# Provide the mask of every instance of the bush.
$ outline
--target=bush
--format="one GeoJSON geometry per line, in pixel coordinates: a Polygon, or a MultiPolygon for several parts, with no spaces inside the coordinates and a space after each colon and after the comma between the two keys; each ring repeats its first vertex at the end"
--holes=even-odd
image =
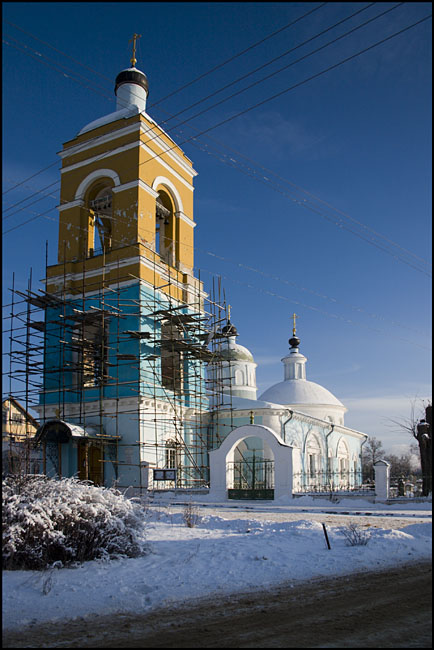
{"type": "Polygon", "coordinates": [[[67,566],[95,559],[111,559],[121,557],[136,557],[145,553],[144,534],[144,514],[143,509],[116,490],[98,487],[70,478],[58,480],[39,475],[15,476],[9,475],[3,481],[3,569],[35,569],[40,570],[55,566],[67,566]]]}
{"type": "Polygon", "coordinates": [[[185,505],[183,512],[183,520],[187,527],[192,528],[199,524],[201,520],[198,507],[189,502],[189,503],[185,505]]]}
{"type": "Polygon", "coordinates": [[[370,533],[366,530],[362,529],[358,524],[352,523],[345,527],[341,528],[341,533],[345,536],[347,545],[354,546],[361,546],[366,545],[369,541],[370,537],[370,533]]]}

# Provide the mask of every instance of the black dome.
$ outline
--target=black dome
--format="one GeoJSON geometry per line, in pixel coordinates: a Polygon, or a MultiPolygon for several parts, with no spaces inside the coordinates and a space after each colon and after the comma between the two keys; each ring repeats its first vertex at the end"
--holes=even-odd
{"type": "Polygon", "coordinates": [[[146,75],[142,72],[136,69],[127,69],[120,72],[117,76],[115,82],[115,94],[119,86],[125,83],[134,83],[142,87],[147,93],[149,88],[148,81],[146,75]]]}
{"type": "Polygon", "coordinates": [[[222,334],[229,337],[230,336],[238,336],[238,333],[236,328],[228,319],[227,325],[222,328],[222,334]]]}
{"type": "Polygon", "coordinates": [[[296,348],[298,347],[300,343],[300,339],[298,337],[294,336],[290,339],[289,338],[289,343],[291,347],[292,348],[296,348]]]}

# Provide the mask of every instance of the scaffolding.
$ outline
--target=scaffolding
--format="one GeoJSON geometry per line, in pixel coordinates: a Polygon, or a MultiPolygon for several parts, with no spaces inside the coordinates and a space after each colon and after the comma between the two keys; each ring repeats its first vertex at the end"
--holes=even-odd
{"type": "MultiPolygon", "coordinates": [[[[12,282],[9,319],[9,394],[24,402],[26,411],[37,410],[41,425],[38,431],[48,422],[71,423],[77,427],[78,478],[103,485],[108,468],[118,488],[128,488],[130,479],[124,480],[126,465],[134,483],[140,490],[158,488],[203,488],[209,485],[208,452],[218,446],[233,427],[231,374],[222,370],[231,363],[221,354],[229,336],[221,331],[228,321],[226,300],[219,278],[205,294],[200,278],[189,286],[189,299],[181,300],[174,290],[175,282],[168,265],[167,282],[163,285],[155,267],[163,261],[154,256],[154,285],[122,270],[118,260],[116,282],[105,280],[105,251],[100,251],[103,279],[92,286],[92,274],[87,271],[87,258],[80,261],[81,287],[69,285],[64,261],[62,286],[58,292],[48,292],[48,246],[46,260],[45,289],[33,289],[31,270],[27,291],[17,290],[12,282]],[[176,469],[176,480],[153,484],[153,469],[176,469]],[[230,424],[218,421],[222,410],[231,413],[230,424]],[[138,433],[134,440],[124,434],[127,425],[138,433]],[[213,377],[206,376],[209,363],[213,369],[213,377]],[[136,287],[136,296],[130,289],[136,287]]],[[[47,473],[47,460],[54,467],[58,476],[62,476],[61,445],[46,439],[35,447],[33,433],[26,428],[27,470],[30,466],[30,456],[38,455],[40,472],[47,473]]],[[[98,251],[92,251],[92,261],[98,256],[98,251]]]]}

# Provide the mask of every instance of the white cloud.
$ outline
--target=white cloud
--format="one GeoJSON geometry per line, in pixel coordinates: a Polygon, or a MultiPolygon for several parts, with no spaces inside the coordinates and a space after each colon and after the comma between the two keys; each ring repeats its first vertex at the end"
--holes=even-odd
{"type": "MultiPolygon", "coordinates": [[[[356,429],[381,440],[387,452],[400,455],[407,452],[409,445],[416,442],[410,433],[402,429],[399,425],[394,423],[410,419],[413,400],[406,395],[387,395],[383,396],[367,396],[356,398],[341,399],[348,409],[345,419],[346,426],[356,429]]],[[[426,402],[431,398],[425,397],[416,399],[415,408],[415,415],[418,419],[423,416],[422,402],[426,402]]]]}
{"type": "Polygon", "coordinates": [[[284,155],[301,154],[310,159],[322,158],[324,151],[318,146],[326,140],[326,135],[309,131],[305,127],[301,122],[285,118],[277,111],[265,111],[259,115],[247,116],[237,124],[237,136],[249,142],[253,141],[261,150],[268,149],[273,155],[286,154],[284,155]]]}

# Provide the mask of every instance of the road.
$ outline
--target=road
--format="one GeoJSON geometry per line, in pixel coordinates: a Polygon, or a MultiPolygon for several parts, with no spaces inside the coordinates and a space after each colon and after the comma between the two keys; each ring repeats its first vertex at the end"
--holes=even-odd
{"type": "Polygon", "coordinates": [[[430,563],[419,563],[380,572],[355,574],[329,580],[316,580],[291,588],[284,585],[270,591],[245,594],[218,599],[200,600],[184,604],[182,608],[157,610],[145,615],[120,615],[30,627],[26,630],[8,633],[3,636],[3,647],[104,648],[363,648],[431,648],[432,570],[430,563]]]}

